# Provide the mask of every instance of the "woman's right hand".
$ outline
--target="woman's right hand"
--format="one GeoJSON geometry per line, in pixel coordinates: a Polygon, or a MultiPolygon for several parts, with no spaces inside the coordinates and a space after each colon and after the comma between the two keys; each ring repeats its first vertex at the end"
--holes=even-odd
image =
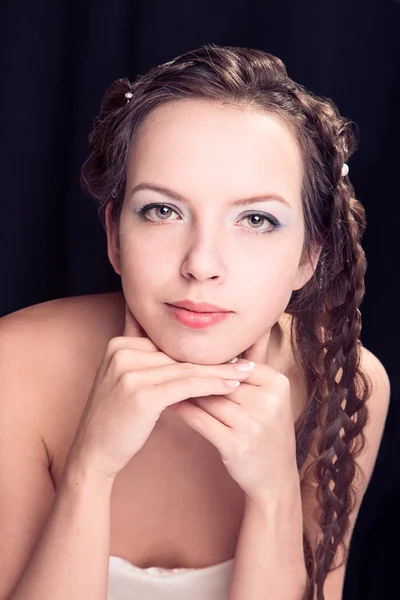
{"type": "Polygon", "coordinates": [[[227,380],[244,381],[248,374],[235,371],[235,364],[227,363],[216,365],[200,365],[188,363],[179,363],[159,350],[148,337],[138,337],[136,332],[140,329],[132,323],[132,314],[125,327],[124,336],[112,338],[97,372],[91,391],[80,421],[70,455],[84,461],[93,470],[112,479],[118,474],[145,443],[161,414],[168,407],[185,399],[211,395],[227,395],[236,388],[228,385],[227,380]]]}

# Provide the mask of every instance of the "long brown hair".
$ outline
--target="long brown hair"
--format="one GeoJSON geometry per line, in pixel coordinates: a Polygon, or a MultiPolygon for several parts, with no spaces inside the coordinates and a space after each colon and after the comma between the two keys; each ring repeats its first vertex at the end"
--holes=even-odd
{"type": "Polygon", "coordinates": [[[262,51],[235,47],[221,47],[211,44],[186,53],[139,76],[134,83],[120,78],[107,89],[89,141],[92,153],[82,168],[81,181],[83,188],[96,200],[103,225],[106,205],[112,200],[112,216],[118,219],[124,198],[128,152],[141,125],[150,112],[162,104],[187,99],[199,99],[253,108],[279,117],[295,135],[302,153],[304,166],[302,197],[305,231],[303,257],[322,247],[317,267],[313,276],[302,289],[294,291],[286,310],[292,317],[292,342],[298,362],[305,377],[308,398],[305,409],[296,423],[297,463],[301,477],[302,493],[311,480],[316,490],[320,536],[315,548],[305,525],[303,538],[305,558],[312,596],[316,585],[317,600],[324,600],[323,585],[328,572],[334,568],[334,559],[340,547],[343,551],[342,564],[348,558],[343,539],[349,527],[349,515],[355,503],[354,482],[356,471],[355,459],[365,445],[363,430],[368,418],[366,401],[371,392],[370,383],[360,367],[360,350],[361,315],[358,307],[364,297],[365,255],[360,243],[366,226],[365,211],[356,199],[348,175],[342,176],[342,167],[355,149],[356,136],[352,122],[342,117],[331,100],[317,97],[289,78],[282,60],[262,51]]]}

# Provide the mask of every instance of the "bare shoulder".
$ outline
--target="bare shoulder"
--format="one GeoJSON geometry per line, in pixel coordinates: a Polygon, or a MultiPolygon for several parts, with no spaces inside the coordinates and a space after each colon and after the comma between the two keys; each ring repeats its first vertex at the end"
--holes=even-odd
{"type": "Polygon", "coordinates": [[[84,336],[90,327],[96,325],[100,328],[109,323],[114,326],[121,322],[121,312],[123,308],[123,298],[120,292],[95,294],[56,299],[31,306],[12,313],[0,319],[0,336],[5,337],[9,343],[17,343],[22,338],[26,343],[30,341],[34,344],[47,338],[54,341],[54,335],[64,335],[68,338],[73,339],[80,333],[84,336]]]}
{"type": "Polygon", "coordinates": [[[369,416],[364,432],[366,443],[364,450],[358,458],[358,463],[365,478],[364,485],[360,484],[359,492],[363,494],[372,474],[381,441],[388,412],[391,393],[391,389],[390,380],[385,368],[380,360],[370,351],[362,346],[360,357],[360,366],[370,383],[370,395],[367,401],[369,416]]]}
{"type": "Polygon", "coordinates": [[[40,386],[43,394],[56,377],[59,386],[78,370],[85,369],[92,363],[96,363],[102,355],[103,346],[123,325],[122,296],[117,293],[112,294],[100,294],[63,298],[31,306],[15,312],[0,319],[0,369],[3,373],[11,370],[19,373],[21,383],[40,386]]]}
{"type": "MultiPolygon", "coordinates": [[[[123,325],[123,296],[119,293],[89,295],[55,300],[28,307],[0,319],[0,374],[12,383],[14,403],[17,397],[19,403],[12,408],[30,415],[32,426],[37,428],[49,451],[57,442],[51,438],[59,434],[59,422],[64,419],[65,432],[71,435],[91,387],[96,372],[110,338],[121,333],[123,325]]],[[[6,407],[7,399],[2,399],[2,411],[10,411],[11,407],[6,407]]]]}
{"type": "Polygon", "coordinates": [[[18,370],[23,381],[41,385],[44,393],[46,387],[46,380],[50,384],[55,376],[61,386],[63,378],[67,378],[74,373],[74,369],[84,369],[99,360],[109,339],[122,331],[124,314],[122,293],[97,294],[58,299],[31,306],[10,314],[0,319],[0,369],[4,372],[9,369],[18,370]]]}
{"type": "Polygon", "coordinates": [[[381,361],[370,351],[364,346],[362,346],[360,356],[360,366],[369,378],[372,385],[370,400],[374,401],[377,397],[381,397],[380,405],[382,405],[382,394],[385,399],[386,397],[386,402],[383,402],[383,408],[386,408],[386,413],[388,409],[391,391],[390,380],[385,368],[381,361]]]}

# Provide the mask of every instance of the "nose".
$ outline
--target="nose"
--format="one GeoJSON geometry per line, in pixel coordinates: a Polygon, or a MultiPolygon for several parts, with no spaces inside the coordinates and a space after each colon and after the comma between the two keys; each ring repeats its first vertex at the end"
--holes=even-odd
{"type": "Polygon", "coordinates": [[[224,245],[223,235],[221,229],[214,231],[209,227],[203,227],[202,231],[191,231],[189,247],[182,262],[181,273],[187,279],[194,279],[200,281],[211,279],[222,282],[225,276],[226,268],[222,256],[222,249],[224,245]]]}

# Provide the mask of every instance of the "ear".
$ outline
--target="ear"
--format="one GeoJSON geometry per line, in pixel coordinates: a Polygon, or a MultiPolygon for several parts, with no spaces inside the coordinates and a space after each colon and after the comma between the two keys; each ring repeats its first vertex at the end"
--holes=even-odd
{"type": "Polygon", "coordinates": [[[317,267],[322,248],[322,245],[319,245],[318,247],[309,253],[304,253],[304,255],[298,266],[297,274],[293,288],[293,291],[301,289],[312,277],[317,267]]]}
{"type": "Polygon", "coordinates": [[[107,249],[108,255],[110,262],[114,269],[117,274],[121,275],[120,268],[120,254],[119,231],[119,222],[112,218],[112,202],[109,202],[106,208],[105,215],[105,220],[107,239],[107,249]]]}

